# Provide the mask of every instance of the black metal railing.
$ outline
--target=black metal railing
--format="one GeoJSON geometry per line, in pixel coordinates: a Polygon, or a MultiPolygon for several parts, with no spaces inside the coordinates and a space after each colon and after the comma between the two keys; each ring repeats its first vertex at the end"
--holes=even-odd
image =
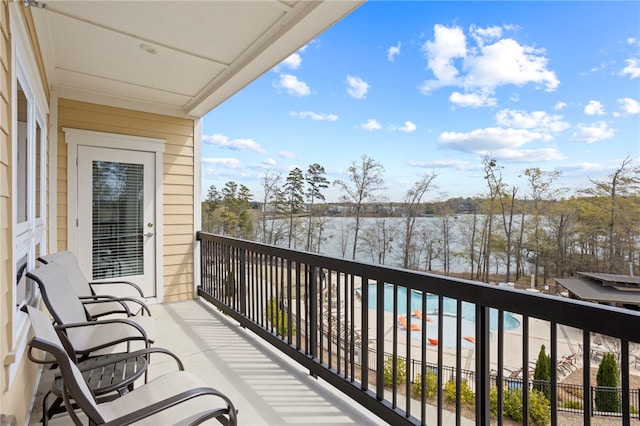
{"type": "MultiPolygon", "coordinates": [[[[551,424],[560,424],[559,416],[568,409],[584,413],[584,425],[591,425],[591,415],[597,414],[591,376],[593,348],[614,352],[620,369],[621,385],[617,390],[621,407],[616,413],[626,425],[639,406],[637,391],[630,391],[631,357],[640,336],[640,314],[633,311],[447,277],[329,257],[199,232],[201,260],[201,283],[198,294],[342,392],[391,424],[442,424],[446,411],[453,411],[458,421],[471,410],[477,424],[489,424],[491,412],[504,413],[504,399],[512,389],[519,389],[523,413],[528,413],[534,392],[546,393],[551,424]],[[533,381],[534,366],[541,344],[546,346],[551,362],[548,390],[533,381]],[[583,392],[560,383],[561,375],[580,374],[583,392]],[[427,418],[427,406],[435,406],[437,415],[427,418]],[[430,386],[438,390],[430,396],[430,386]]],[[[502,424],[502,415],[498,415],[498,424],[502,424]]]]}

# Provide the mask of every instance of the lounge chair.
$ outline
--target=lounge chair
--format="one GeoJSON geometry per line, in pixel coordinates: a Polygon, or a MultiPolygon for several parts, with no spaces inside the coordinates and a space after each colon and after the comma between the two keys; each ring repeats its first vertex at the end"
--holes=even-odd
{"type": "Polygon", "coordinates": [[[237,424],[237,411],[229,398],[219,391],[210,387],[196,376],[184,371],[178,371],[161,376],[133,390],[114,400],[99,403],[87,385],[77,365],[69,357],[53,327],[44,313],[32,307],[28,308],[35,336],[29,343],[30,347],[44,351],[54,358],[59,366],[63,382],[62,390],[64,403],[75,424],[82,424],[75,410],[76,406],[88,417],[90,424],[101,425],[117,425],[140,424],[158,425],[179,424],[198,424],[210,419],[217,419],[220,423],[233,426],[237,424]]]}
{"type": "Polygon", "coordinates": [[[69,353],[75,352],[82,359],[90,357],[99,351],[118,351],[120,343],[126,343],[128,352],[132,342],[141,342],[146,348],[153,342],[155,333],[155,319],[148,316],[139,316],[126,318],[112,318],[96,320],[92,320],[70,285],[68,277],[63,267],[52,262],[27,273],[27,277],[33,280],[38,284],[46,306],[57,324],[56,327],[69,353]]]}
{"type": "Polygon", "coordinates": [[[42,264],[56,263],[64,267],[74,291],[85,305],[87,311],[93,319],[116,313],[125,314],[131,316],[138,313],[152,315],[144,300],[144,294],[138,285],[128,281],[111,281],[89,282],[82,272],[74,254],[69,251],[61,251],[37,258],[42,264]],[[123,288],[132,296],[117,297],[107,293],[117,288],[121,292],[123,288]]]}

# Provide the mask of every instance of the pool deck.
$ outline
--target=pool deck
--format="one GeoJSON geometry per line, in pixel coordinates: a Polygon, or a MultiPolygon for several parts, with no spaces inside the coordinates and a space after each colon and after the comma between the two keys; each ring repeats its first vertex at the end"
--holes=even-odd
{"type": "MultiPolygon", "coordinates": [[[[558,377],[560,381],[570,373],[582,367],[583,360],[581,351],[582,331],[568,326],[559,325],[557,346],[558,364],[558,377]]],[[[504,332],[503,377],[510,378],[522,378],[523,364],[523,348],[522,315],[511,314],[521,325],[504,332]]],[[[541,346],[545,345],[549,355],[550,341],[550,325],[548,321],[529,318],[528,346],[529,374],[532,376],[541,346]]],[[[397,328],[397,353],[402,356],[407,353],[406,332],[391,312],[384,312],[384,332],[383,336],[385,352],[391,353],[394,345],[394,328],[397,328]]],[[[464,338],[461,350],[462,368],[468,370],[475,370],[475,346],[464,338]]],[[[413,331],[417,338],[411,339],[410,357],[420,361],[422,349],[421,331],[413,331]]],[[[492,333],[490,345],[490,371],[497,372],[498,366],[497,355],[498,351],[496,333],[492,333]]],[[[457,352],[455,346],[443,346],[443,365],[455,367],[457,352]]],[[[355,297],[354,328],[361,330],[361,316],[362,302],[361,297],[355,297]]],[[[437,363],[438,345],[426,344],[426,357],[428,362],[437,363]]],[[[376,349],[378,338],[375,327],[368,329],[369,348],[376,349]]],[[[435,321],[428,323],[430,331],[437,323],[437,314],[427,314],[435,321]]],[[[640,370],[635,362],[631,364],[631,374],[640,375],[640,370]]],[[[414,315],[410,320],[411,324],[422,324],[414,315]]],[[[369,318],[375,318],[376,310],[369,309],[369,318]]],[[[437,333],[432,334],[428,331],[427,337],[437,338],[437,333]]],[[[631,350],[640,356],[640,347],[631,350]]],[[[357,280],[354,285],[357,289],[361,285],[357,280]]],[[[590,364],[597,367],[597,359],[590,364]]],[[[604,351],[615,351],[615,348],[608,348],[604,351]]],[[[331,309],[326,305],[326,309],[331,309]]]]}

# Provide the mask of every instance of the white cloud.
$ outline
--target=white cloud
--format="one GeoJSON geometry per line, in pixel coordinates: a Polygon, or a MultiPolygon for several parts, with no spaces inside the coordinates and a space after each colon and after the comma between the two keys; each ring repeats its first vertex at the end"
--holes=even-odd
{"type": "Polygon", "coordinates": [[[544,50],[522,45],[512,39],[502,39],[493,44],[482,47],[478,55],[469,57],[464,61],[469,70],[464,82],[468,85],[491,89],[501,85],[512,84],[520,86],[530,83],[534,83],[544,85],[547,92],[555,91],[559,84],[556,74],[546,68],[548,60],[543,56],[544,50]]]}
{"type": "Polygon", "coordinates": [[[640,103],[632,98],[622,98],[618,99],[618,103],[623,112],[629,115],[634,115],[640,113],[640,103]]]}
{"type": "Polygon", "coordinates": [[[555,148],[541,148],[539,149],[522,149],[518,150],[514,149],[505,149],[488,152],[482,152],[483,155],[490,155],[496,159],[508,162],[530,163],[534,163],[563,160],[563,159],[567,158],[555,148]]]}
{"type": "Polygon", "coordinates": [[[251,151],[259,153],[265,153],[264,149],[257,143],[251,139],[236,139],[230,140],[227,136],[220,134],[215,134],[213,135],[204,135],[203,140],[205,143],[220,147],[236,150],[245,151],[251,151]]]}
{"type": "Polygon", "coordinates": [[[632,45],[634,45],[636,42],[638,40],[633,37],[629,37],[627,40],[627,44],[632,45]]]}
{"type": "Polygon", "coordinates": [[[437,24],[434,27],[434,39],[426,42],[423,46],[428,62],[428,66],[435,78],[424,82],[420,88],[421,92],[427,94],[441,87],[452,86],[464,88],[466,93],[483,93],[493,95],[496,87],[511,84],[519,86],[531,83],[538,85],[548,91],[554,91],[560,85],[555,72],[547,68],[548,59],[544,56],[545,50],[519,44],[513,39],[505,38],[494,41],[502,36],[502,29],[498,27],[481,28],[471,27],[470,34],[476,45],[467,46],[467,39],[462,29],[456,26],[450,27],[437,24]]]}
{"type": "Polygon", "coordinates": [[[301,65],[302,61],[300,54],[296,52],[292,54],[280,63],[280,65],[290,69],[294,70],[298,69],[301,65]]]}
{"type": "Polygon", "coordinates": [[[459,58],[463,58],[467,55],[466,44],[466,38],[462,30],[458,27],[454,27],[450,28],[439,24],[434,25],[434,40],[426,42],[423,47],[427,55],[428,65],[436,79],[425,82],[422,89],[425,93],[443,86],[459,84],[458,75],[458,71],[454,63],[454,59],[459,58]]]}
{"type": "Polygon", "coordinates": [[[476,167],[468,161],[455,160],[445,159],[444,160],[426,161],[409,161],[408,164],[414,167],[427,168],[439,168],[463,170],[468,170],[476,167]]]}
{"type": "Polygon", "coordinates": [[[591,99],[587,105],[586,105],[584,109],[584,113],[587,115],[605,115],[604,107],[603,106],[599,101],[592,100],[591,99]]]}
{"type": "Polygon", "coordinates": [[[611,139],[615,134],[615,129],[610,129],[605,121],[599,121],[590,125],[584,124],[578,124],[577,129],[570,139],[570,141],[579,142],[585,142],[589,144],[602,140],[611,139]]]}
{"type": "Polygon", "coordinates": [[[275,166],[277,163],[273,158],[269,158],[265,160],[262,163],[264,166],[271,167],[275,166]]]}
{"type": "Polygon", "coordinates": [[[633,79],[640,77],[640,60],[631,58],[632,59],[626,59],[625,62],[627,64],[620,73],[622,75],[629,75],[633,79]]]}
{"type": "Polygon", "coordinates": [[[485,28],[481,28],[471,25],[469,32],[476,42],[478,46],[482,46],[488,42],[493,40],[502,37],[503,27],[494,26],[485,28]]]}
{"type": "Polygon", "coordinates": [[[449,98],[450,102],[462,107],[471,107],[475,108],[478,107],[495,106],[497,101],[495,97],[491,97],[489,93],[484,92],[480,93],[469,93],[463,94],[456,91],[451,94],[449,98]]]}
{"type": "Polygon", "coordinates": [[[241,164],[239,160],[234,158],[212,158],[203,158],[202,163],[211,165],[225,167],[223,168],[237,169],[241,167],[241,164]]]}
{"type": "Polygon", "coordinates": [[[496,121],[501,125],[507,127],[513,127],[523,129],[529,129],[538,131],[555,133],[562,132],[571,126],[566,122],[562,121],[563,116],[559,115],[550,115],[543,111],[525,112],[527,111],[506,109],[499,111],[496,115],[496,121]]]}
{"type": "Polygon", "coordinates": [[[348,94],[354,98],[359,99],[365,99],[369,88],[369,84],[360,78],[353,76],[347,76],[347,82],[348,86],[347,90],[348,94]]]}
{"type": "Polygon", "coordinates": [[[275,87],[285,90],[289,94],[296,96],[307,96],[311,94],[311,90],[309,86],[305,83],[301,81],[295,76],[288,74],[281,74],[279,81],[275,85],[275,87]]]}
{"type": "Polygon", "coordinates": [[[395,130],[410,133],[414,132],[417,128],[415,124],[410,121],[405,121],[404,125],[399,127],[393,126],[391,126],[391,130],[395,130]]]}
{"type": "Polygon", "coordinates": [[[295,157],[295,154],[289,151],[285,150],[281,150],[278,154],[279,156],[283,158],[290,159],[295,157]]]}
{"type": "Polygon", "coordinates": [[[301,119],[310,118],[314,121],[338,121],[338,116],[335,114],[320,113],[316,113],[311,111],[302,111],[298,112],[294,111],[290,111],[290,115],[301,119]]]}
{"type": "Polygon", "coordinates": [[[542,133],[533,131],[526,129],[507,129],[499,127],[492,127],[488,128],[478,129],[466,133],[458,132],[445,132],[441,133],[438,139],[441,146],[460,151],[470,153],[489,153],[497,150],[518,148],[527,143],[538,140],[544,140],[546,136],[542,133]]]}
{"type": "Polygon", "coordinates": [[[387,59],[389,62],[393,62],[396,56],[400,54],[401,45],[402,45],[400,41],[396,46],[392,46],[388,48],[387,53],[387,59]]]}
{"type": "Polygon", "coordinates": [[[377,120],[373,119],[368,119],[366,123],[361,124],[361,128],[368,131],[380,130],[382,127],[380,123],[377,120]]]}
{"type": "Polygon", "coordinates": [[[567,106],[568,105],[564,102],[560,101],[556,103],[554,107],[554,110],[561,110],[566,108],[567,106]]]}

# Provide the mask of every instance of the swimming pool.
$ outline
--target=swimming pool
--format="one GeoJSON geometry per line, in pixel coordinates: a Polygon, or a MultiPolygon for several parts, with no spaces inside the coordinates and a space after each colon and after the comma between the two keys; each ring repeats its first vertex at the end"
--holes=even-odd
{"type": "MultiPolygon", "coordinates": [[[[412,324],[422,325],[422,321],[415,316],[415,310],[428,317],[427,326],[427,337],[437,338],[437,327],[439,317],[437,313],[438,305],[438,295],[427,295],[427,312],[422,313],[422,292],[411,290],[410,314],[412,324]]],[[[456,346],[456,333],[457,301],[451,298],[443,297],[443,313],[442,317],[444,333],[444,346],[456,346]]],[[[467,302],[462,302],[462,337],[475,338],[475,305],[467,302]]],[[[407,287],[398,286],[397,301],[398,315],[407,316],[407,287]]],[[[393,313],[394,305],[393,284],[385,284],[384,291],[384,310],[393,313]]],[[[504,331],[513,330],[520,326],[519,320],[506,311],[504,317],[504,331]]],[[[369,309],[377,309],[377,303],[376,284],[369,284],[369,309]]],[[[490,312],[490,330],[498,330],[498,315],[497,310],[492,308],[490,312]]],[[[412,338],[421,339],[422,331],[411,331],[412,338]]],[[[463,339],[463,347],[472,347],[474,343],[463,339]]]]}

